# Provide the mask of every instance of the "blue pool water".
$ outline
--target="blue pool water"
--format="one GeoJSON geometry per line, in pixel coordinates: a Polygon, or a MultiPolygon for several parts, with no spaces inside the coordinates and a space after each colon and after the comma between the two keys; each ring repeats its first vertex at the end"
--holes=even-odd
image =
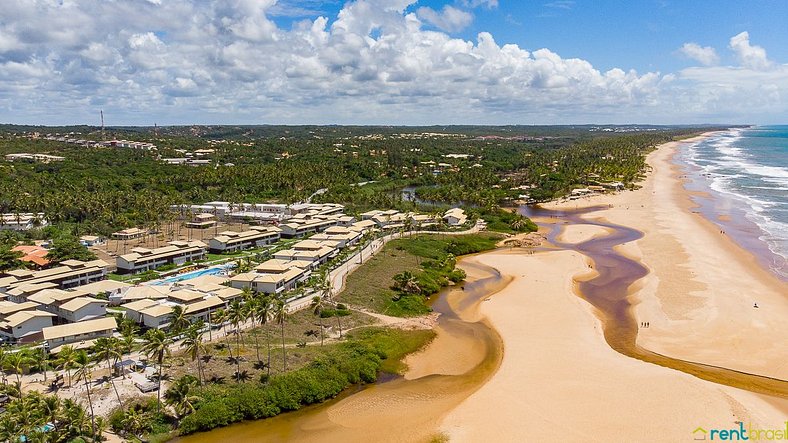
{"type": "Polygon", "coordinates": [[[197,270],[154,281],[150,283],[150,285],[157,286],[165,285],[192,279],[206,275],[224,275],[228,270],[234,266],[233,264],[229,264],[225,265],[217,266],[197,270]]]}

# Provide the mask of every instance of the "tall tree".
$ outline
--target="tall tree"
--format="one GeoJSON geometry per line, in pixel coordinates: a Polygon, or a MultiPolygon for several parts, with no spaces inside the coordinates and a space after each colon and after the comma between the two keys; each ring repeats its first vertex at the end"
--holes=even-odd
{"type": "Polygon", "coordinates": [[[114,364],[118,362],[122,356],[122,344],[118,338],[114,337],[101,337],[95,340],[93,348],[93,356],[98,361],[104,360],[107,364],[107,368],[109,372],[108,376],[111,384],[116,395],[119,407],[123,407],[122,402],[114,380],[114,364]]]}
{"type": "Polygon", "coordinates": [[[274,319],[281,327],[282,352],[283,358],[283,372],[286,372],[287,368],[287,362],[285,340],[285,324],[287,320],[288,316],[287,307],[285,301],[281,299],[276,299],[274,306],[274,319]]]}
{"type": "Polygon", "coordinates": [[[96,431],[95,415],[91,396],[90,383],[92,375],[91,361],[85,350],[80,350],[75,353],[74,361],[77,369],[75,374],[77,381],[84,380],[84,385],[87,395],[91,417],[91,427],[93,435],[95,435],[96,431]]]}
{"type": "Polygon", "coordinates": [[[141,350],[149,359],[153,359],[157,362],[158,370],[157,383],[158,381],[157,396],[157,412],[160,412],[161,402],[161,384],[163,364],[164,358],[170,355],[170,346],[173,340],[161,330],[157,329],[149,329],[143,337],[143,344],[141,350]]]}
{"type": "Polygon", "coordinates": [[[188,327],[185,332],[181,346],[190,357],[192,361],[197,361],[198,371],[198,376],[200,384],[204,383],[204,377],[201,359],[201,354],[204,350],[204,346],[202,340],[204,333],[204,323],[202,320],[198,320],[188,327]]]}
{"type": "Polygon", "coordinates": [[[321,347],[324,343],[324,330],[323,319],[322,314],[325,307],[325,302],[323,298],[319,296],[312,297],[311,306],[314,315],[318,316],[320,329],[321,347]]]}

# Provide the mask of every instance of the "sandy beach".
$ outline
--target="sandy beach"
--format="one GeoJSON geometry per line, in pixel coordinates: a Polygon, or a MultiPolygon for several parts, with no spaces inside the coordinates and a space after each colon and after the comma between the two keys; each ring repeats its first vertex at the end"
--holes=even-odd
{"type": "MultiPolygon", "coordinates": [[[[532,255],[515,251],[484,254],[470,259],[497,269],[504,275],[515,278],[505,289],[481,305],[481,312],[503,338],[504,354],[501,366],[491,380],[447,415],[439,427],[454,441],[475,441],[492,438],[496,441],[689,441],[695,428],[734,428],[736,419],[760,428],[780,428],[788,418],[788,401],[708,382],[687,374],[626,357],[611,349],[603,337],[600,322],[592,307],[574,293],[573,279],[590,276],[586,257],[572,251],[545,252],[532,255]]],[[[666,143],[647,157],[653,169],[639,190],[550,205],[555,209],[600,205],[605,208],[584,217],[592,220],[597,218],[643,231],[644,238],[621,246],[616,250],[645,264],[650,273],[630,288],[637,322],[648,321],[651,327],[639,329],[638,345],[672,357],[783,379],[788,379],[788,288],[706,220],[694,212],[671,159],[678,143],[666,143]]],[[[561,234],[559,241],[575,243],[606,234],[602,228],[574,225],[561,234]]]]}

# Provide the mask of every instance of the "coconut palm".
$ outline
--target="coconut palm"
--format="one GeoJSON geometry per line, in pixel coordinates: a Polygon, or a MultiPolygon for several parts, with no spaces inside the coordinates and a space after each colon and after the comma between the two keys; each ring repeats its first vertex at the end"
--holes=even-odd
{"type": "Polygon", "coordinates": [[[325,307],[325,302],[322,297],[318,296],[312,297],[311,306],[312,310],[314,315],[316,315],[319,319],[320,329],[321,347],[324,343],[324,332],[323,319],[322,314],[325,307]]]}
{"type": "Polygon", "coordinates": [[[204,324],[202,320],[199,320],[186,329],[181,346],[190,357],[192,361],[197,361],[198,371],[198,377],[201,384],[204,383],[204,376],[203,372],[201,354],[204,349],[202,338],[204,334],[204,324]]]}
{"type": "Polygon", "coordinates": [[[32,356],[31,351],[27,348],[22,348],[8,353],[5,358],[5,365],[15,373],[17,380],[17,386],[21,393],[21,376],[25,370],[29,369],[35,362],[35,360],[32,356]]]}
{"type": "Polygon", "coordinates": [[[114,364],[118,362],[122,356],[122,344],[119,339],[112,337],[100,337],[94,342],[93,351],[94,358],[98,361],[105,360],[107,364],[107,368],[109,372],[109,379],[117,398],[119,406],[122,407],[122,401],[114,381],[114,364]]]}
{"type": "MultiPolygon", "coordinates": [[[[267,372],[270,376],[271,354],[270,335],[269,333],[268,324],[273,315],[274,305],[270,296],[261,295],[258,299],[254,306],[254,310],[253,311],[255,316],[265,331],[267,350],[267,372]]],[[[258,352],[258,362],[260,361],[259,354],[259,349],[258,352]]]]}
{"type": "Polygon", "coordinates": [[[2,377],[2,383],[4,386],[7,382],[5,370],[7,351],[6,353],[5,347],[0,347],[0,377],[2,377]]]}
{"type": "Polygon", "coordinates": [[[76,352],[74,348],[70,345],[63,345],[59,351],[57,355],[56,361],[59,368],[67,371],[68,378],[69,382],[69,388],[72,384],[72,376],[71,371],[75,366],[75,362],[76,352]]]}
{"type": "Polygon", "coordinates": [[[95,425],[95,417],[90,388],[90,383],[92,374],[91,361],[87,354],[84,350],[75,351],[74,359],[74,363],[77,370],[75,374],[77,381],[84,380],[84,384],[87,395],[91,417],[91,424],[92,434],[95,435],[96,426],[95,425]]]}
{"type": "Polygon", "coordinates": [[[185,307],[181,305],[174,305],[172,308],[172,312],[170,318],[170,331],[174,334],[178,334],[184,330],[190,325],[190,321],[186,313],[185,307]]]}
{"type": "Polygon", "coordinates": [[[405,293],[415,294],[421,292],[421,289],[418,284],[418,279],[409,271],[405,271],[401,273],[394,276],[393,279],[395,282],[395,287],[399,290],[405,293]]]}
{"type": "Polygon", "coordinates": [[[235,329],[236,339],[236,355],[235,360],[237,368],[237,372],[240,372],[240,349],[242,341],[242,337],[241,324],[247,319],[246,308],[239,300],[234,300],[230,305],[228,309],[228,318],[232,323],[235,329]]]}
{"type": "Polygon", "coordinates": [[[179,379],[169,388],[165,394],[165,402],[173,408],[180,418],[195,411],[194,405],[200,398],[193,394],[193,390],[199,383],[197,379],[190,375],[185,375],[179,379]]]}
{"type": "Polygon", "coordinates": [[[280,299],[276,299],[274,306],[274,312],[273,310],[274,319],[281,327],[282,350],[283,358],[283,372],[286,372],[287,368],[286,354],[285,339],[285,325],[288,315],[287,308],[284,300],[280,299]]]}
{"type": "Polygon", "coordinates": [[[141,351],[150,359],[154,359],[157,363],[158,367],[158,373],[157,380],[158,384],[157,393],[157,412],[160,412],[161,402],[161,388],[162,368],[163,362],[165,357],[170,355],[170,346],[173,340],[160,329],[149,329],[143,337],[144,340],[141,351]]]}
{"type": "Polygon", "coordinates": [[[150,414],[145,410],[143,406],[137,404],[131,406],[125,412],[121,423],[125,431],[130,433],[136,437],[139,441],[144,441],[141,437],[143,433],[151,430],[151,423],[150,414]]]}

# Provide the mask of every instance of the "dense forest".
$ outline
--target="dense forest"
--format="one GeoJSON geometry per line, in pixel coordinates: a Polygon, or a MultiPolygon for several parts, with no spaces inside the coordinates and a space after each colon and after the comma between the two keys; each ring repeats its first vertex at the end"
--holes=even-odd
{"type": "Polygon", "coordinates": [[[329,190],[315,199],[346,204],[350,212],[387,207],[411,209],[419,205],[403,198],[401,189],[409,185],[421,199],[442,203],[459,202],[488,209],[498,207],[525,193],[538,202],[555,198],[589,182],[590,175],[601,181],[620,181],[631,186],[645,171],[644,154],[658,143],[698,132],[700,128],[672,127],[518,127],[338,127],[220,126],[141,128],[50,127],[0,126],[0,155],[15,153],[40,153],[65,157],[64,161],[32,162],[0,160],[0,213],[44,212],[51,222],[80,225],[80,230],[106,234],[123,227],[160,225],[174,216],[168,209],[171,204],[221,200],[233,202],[277,201],[289,203],[302,201],[321,187],[329,190]],[[45,139],[53,134],[86,140],[123,139],[155,143],[157,150],[86,146],[45,139]],[[161,159],[179,157],[198,149],[211,149],[208,166],[169,165],[161,159]]]}

